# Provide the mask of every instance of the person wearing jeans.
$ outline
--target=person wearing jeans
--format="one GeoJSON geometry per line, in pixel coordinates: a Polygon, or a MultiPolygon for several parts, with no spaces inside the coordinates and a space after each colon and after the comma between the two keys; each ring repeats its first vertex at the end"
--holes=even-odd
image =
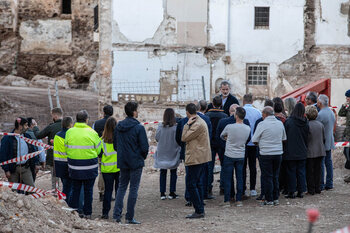
{"type": "Polygon", "coordinates": [[[203,218],[205,214],[204,212],[203,191],[203,177],[204,165],[208,163],[211,159],[209,133],[207,125],[205,121],[200,117],[196,113],[196,108],[195,104],[191,103],[186,106],[186,114],[189,120],[183,129],[181,140],[186,143],[185,160],[185,165],[188,171],[186,181],[190,199],[195,209],[194,213],[185,217],[190,219],[199,218],[203,218]]]}
{"type": "MultiPolygon", "coordinates": [[[[257,171],[256,167],[257,153],[257,148],[255,144],[254,146],[254,143],[250,141],[247,145],[245,152],[244,169],[243,167],[244,191],[246,194],[246,196],[257,196],[256,187],[256,183],[257,171]],[[246,169],[247,171],[247,165],[249,165],[250,179],[250,187],[249,191],[246,192],[246,181],[247,174],[246,169]]],[[[245,118],[248,119],[251,129],[251,138],[253,135],[256,121],[261,118],[261,113],[258,109],[253,106],[253,95],[251,94],[245,94],[243,97],[243,101],[244,109],[246,110],[246,114],[245,118]]]]}
{"type": "Polygon", "coordinates": [[[283,147],[282,142],[287,140],[286,133],[282,122],[275,117],[273,108],[270,106],[266,106],[262,112],[263,121],[258,124],[254,133],[252,140],[254,144],[259,146],[260,158],[261,169],[264,186],[265,202],[264,200],[263,205],[279,205],[279,181],[278,183],[279,176],[279,172],[281,160],[281,156],[283,153],[283,147]]]}
{"type": "Polygon", "coordinates": [[[237,191],[236,198],[237,206],[242,206],[243,186],[243,170],[245,151],[246,145],[250,140],[250,134],[251,130],[250,127],[243,123],[246,113],[245,109],[237,106],[235,116],[236,123],[227,125],[224,129],[220,136],[224,140],[226,140],[226,147],[225,151],[223,172],[224,176],[224,205],[229,206],[229,202],[231,197],[232,179],[232,175],[235,170],[236,176],[236,181],[237,191]]]}
{"type": "Polygon", "coordinates": [[[232,180],[232,174],[235,173],[236,177],[236,198],[237,206],[242,206],[243,186],[243,172],[244,158],[231,158],[227,156],[224,156],[224,169],[223,167],[224,173],[224,202],[228,204],[231,198],[232,186],[231,178],[232,180]]]}
{"type": "Polygon", "coordinates": [[[329,99],[326,95],[322,94],[318,97],[317,105],[320,109],[316,120],[320,121],[324,126],[325,136],[325,144],[326,156],[323,158],[321,170],[321,190],[326,189],[326,190],[333,189],[333,170],[332,157],[331,150],[335,148],[334,143],[334,126],[336,121],[335,116],[332,110],[328,107],[329,103],[329,99]],[[324,179],[325,171],[324,166],[326,166],[326,173],[327,171],[326,180],[325,184],[324,179]]]}
{"type": "Polygon", "coordinates": [[[113,214],[113,218],[119,223],[121,222],[121,218],[123,207],[123,201],[128,186],[130,183],[129,194],[127,204],[127,212],[125,216],[126,223],[131,224],[141,224],[134,219],[134,210],[137,199],[139,186],[144,165],[144,161],[148,155],[149,147],[148,141],[145,129],[136,118],[138,117],[138,104],[135,102],[128,102],[124,107],[127,117],[118,123],[114,131],[113,143],[115,151],[117,152],[117,166],[120,170],[119,185],[116,197],[113,214]]]}
{"type": "Polygon", "coordinates": [[[174,199],[178,197],[175,192],[176,190],[177,172],[177,168],[180,163],[180,152],[181,148],[176,139],[176,129],[177,127],[175,115],[175,111],[171,108],[167,108],[164,112],[163,117],[163,122],[159,125],[157,129],[155,138],[157,142],[157,148],[156,152],[154,156],[154,167],[160,169],[160,192],[161,200],[166,200],[166,185],[167,169],[170,169],[170,192],[168,198],[170,199],[174,199]]]}
{"type": "Polygon", "coordinates": [[[138,195],[138,191],[141,179],[143,167],[135,169],[125,169],[121,168],[120,170],[119,185],[116,198],[114,210],[113,214],[113,218],[118,222],[120,222],[122,212],[123,208],[123,202],[125,194],[129,184],[130,184],[129,190],[129,194],[127,202],[127,211],[125,215],[126,222],[129,224],[141,224],[134,219],[134,211],[138,195]]]}

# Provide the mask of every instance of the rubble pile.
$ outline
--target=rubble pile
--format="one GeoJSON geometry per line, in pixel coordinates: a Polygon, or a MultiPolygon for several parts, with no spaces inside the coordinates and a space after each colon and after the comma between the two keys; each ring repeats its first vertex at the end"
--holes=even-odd
{"type": "Polygon", "coordinates": [[[37,199],[15,192],[6,187],[0,187],[0,232],[49,232],[102,232],[106,230],[106,227],[117,227],[117,225],[108,222],[96,220],[89,220],[83,219],[69,209],[65,202],[52,196],[48,196],[37,199]]]}

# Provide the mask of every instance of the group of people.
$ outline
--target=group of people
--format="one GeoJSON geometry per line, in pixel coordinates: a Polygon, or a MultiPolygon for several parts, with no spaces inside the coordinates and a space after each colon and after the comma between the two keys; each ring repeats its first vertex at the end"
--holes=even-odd
{"type": "Polygon", "coordinates": [[[17,118],[13,132],[21,136],[3,136],[1,141],[0,152],[0,161],[3,162],[15,158],[43,149],[25,142],[22,136],[31,139],[42,139],[47,137],[49,145],[53,146],[53,149],[48,149],[47,154],[43,153],[30,159],[2,166],[9,181],[34,186],[36,175],[41,166],[51,169],[53,189],[58,183],[58,178],[62,182],[63,192],[66,196],[66,203],[78,212],[80,217],[90,219],[92,212],[93,190],[94,184],[100,170],[103,184],[99,184],[99,188],[103,190],[102,200],[103,204],[101,219],[108,219],[111,207],[112,195],[115,189],[115,205],[113,213],[113,218],[120,223],[123,207],[123,201],[127,188],[130,183],[130,189],[125,218],[127,224],[140,224],[134,218],[134,209],[145,159],[148,154],[149,146],[145,128],[136,120],[138,104],[134,102],[130,102],[125,105],[126,120],[118,122],[113,116],[113,107],[108,105],[103,108],[104,118],[95,122],[91,128],[88,124],[89,120],[89,114],[84,110],[78,112],[75,121],[69,116],[64,117],[62,109],[58,108],[51,109],[52,123],[40,131],[35,120],[31,118],[17,118]]]}
{"type": "MultiPolygon", "coordinates": [[[[187,218],[202,218],[205,214],[204,208],[205,200],[214,199],[213,192],[213,176],[217,155],[221,165],[219,194],[225,196],[222,206],[227,207],[234,203],[239,207],[244,205],[242,201],[249,197],[255,197],[264,205],[268,206],[279,205],[279,197],[281,192],[286,198],[303,198],[304,194],[311,195],[320,194],[322,190],[328,190],[333,189],[333,177],[332,152],[334,148],[334,137],[336,122],[335,112],[329,107],[329,97],[323,94],[318,95],[314,92],[309,92],[306,97],[306,107],[292,98],[282,99],[278,97],[271,99],[266,99],[262,112],[253,106],[253,97],[250,93],[243,96],[243,106],[239,106],[239,101],[230,92],[230,83],[224,80],[220,87],[221,95],[215,96],[209,105],[203,100],[188,104],[186,108],[186,117],[181,119],[175,117],[174,109],[169,108],[165,110],[162,123],[158,127],[156,134],[157,145],[154,166],[160,170],[160,195],[162,200],[166,200],[166,180],[167,170],[170,169],[170,188],[169,199],[177,198],[176,190],[177,168],[183,159],[186,170],[186,189],[185,194],[186,206],[193,206],[195,210],[193,214],[187,216],[187,218]],[[257,160],[261,171],[260,181],[261,185],[260,196],[256,190],[257,170],[257,160]],[[249,187],[247,187],[247,170],[249,166],[249,187]]],[[[347,103],[343,105],[339,112],[339,116],[346,116],[348,120],[344,134],[345,140],[350,138],[350,90],[345,94],[347,103]]],[[[349,153],[347,149],[343,153],[349,153]]]]}
{"type": "MultiPolygon", "coordinates": [[[[250,94],[244,95],[242,105],[231,93],[230,82],[223,81],[220,87],[221,95],[215,96],[209,106],[205,100],[186,104],[186,118],[177,118],[173,109],[168,107],[164,112],[163,121],[158,126],[156,133],[157,149],[154,155],[154,167],[160,169],[160,200],[179,198],[176,193],[177,169],[182,160],[186,168],[185,191],[186,206],[193,206],[195,211],[186,218],[201,218],[205,216],[204,200],[215,199],[213,187],[216,155],[221,164],[219,194],[225,196],[222,206],[228,207],[234,202],[238,207],[243,206],[243,200],[250,196],[262,201],[262,205],[270,206],[279,204],[279,196],[281,192],[288,198],[303,198],[304,194],[314,195],[333,188],[333,172],[331,151],[334,147],[334,128],[336,120],[334,113],[329,107],[329,97],[311,92],[306,97],[307,107],[290,97],[284,101],[280,98],[266,99],[262,112],[253,106],[254,97],[250,94]],[[257,159],[261,170],[260,182],[261,188],[259,197],[256,189],[257,171],[257,159]],[[170,170],[170,189],[167,197],[166,193],[167,170],[170,170]],[[249,189],[246,179],[249,166],[249,189]]],[[[117,223],[121,221],[124,197],[130,184],[125,221],[130,224],[141,224],[133,218],[145,158],[149,152],[149,144],[145,128],[138,120],[138,103],[129,101],[124,107],[126,118],[118,122],[113,116],[113,108],[109,104],[103,108],[104,118],[95,122],[91,128],[88,124],[89,116],[85,110],[79,111],[74,122],[73,117],[65,116],[60,108],[51,109],[53,123],[40,131],[35,120],[31,118],[17,118],[13,132],[28,138],[39,140],[48,137],[48,144],[54,147],[46,153],[28,160],[2,166],[9,181],[34,186],[36,175],[41,166],[50,167],[52,174],[52,185],[55,189],[59,178],[62,183],[68,205],[79,212],[81,217],[91,218],[94,183],[100,171],[99,185],[101,202],[103,200],[102,219],[108,219],[115,190],[115,202],[113,217],[117,223]]],[[[6,161],[42,149],[27,143],[19,136],[4,136],[1,142],[0,151],[0,161],[6,161]]],[[[350,89],[346,94],[347,103],[343,105],[339,112],[339,116],[346,116],[348,120],[344,138],[350,138],[350,89]]]]}

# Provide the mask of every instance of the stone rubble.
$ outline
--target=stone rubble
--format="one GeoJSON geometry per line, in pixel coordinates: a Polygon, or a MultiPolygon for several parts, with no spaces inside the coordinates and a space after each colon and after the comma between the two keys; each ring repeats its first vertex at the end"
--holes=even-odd
{"type": "Polygon", "coordinates": [[[102,232],[108,228],[110,229],[118,227],[117,225],[110,222],[103,222],[97,219],[95,220],[88,220],[80,218],[76,213],[72,213],[65,202],[61,200],[61,201],[52,196],[48,196],[37,199],[15,192],[6,187],[0,187],[0,232],[11,232],[15,233],[20,232],[81,232],[102,232]]]}

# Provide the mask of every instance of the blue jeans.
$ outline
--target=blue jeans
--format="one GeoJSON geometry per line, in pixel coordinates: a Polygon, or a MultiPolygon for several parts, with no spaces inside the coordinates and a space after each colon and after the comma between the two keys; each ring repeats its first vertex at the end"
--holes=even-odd
{"type": "Polygon", "coordinates": [[[279,173],[282,156],[280,155],[261,155],[260,158],[260,162],[261,168],[262,178],[264,185],[264,192],[266,201],[271,202],[279,199],[279,173]]]}
{"type": "Polygon", "coordinates": [[[287,171],[288,191],[289,193],[293,193],[297,190],[300,194],[301,193],[306,191],[306,159],[304,160],[287,160],[287,171]]]}
{"type": "MultiPolygon", "coordinates": [[[[176,192],[177,173],[177,168],[170,170],[170,193],[175,192],[176,192]]],[[[165,193],[166,191],[166,187],[167,173],[167,169],[161,169],[160,172],[160,191],[161,193],[165,193]]]]}
{"type": "Polygon", "coordinates": [[[113,217],[115,219],[120,219],[122,214],[123,206],[123,202],[126,191],[129,184],[130,183],[129,193],[128,197],[127,206],[127,212],[125,216],[126,221],[127,220],[132,220],[134,217],[134,210],[136,203],[138,195],[138,191],[142,174],[143,167],[135,169],[120,169],[119,185],[115,202],[113,217]]]}
{"type": "Polygon", "coordinates": [[[84,186],[83,191],[84,189],[84,199],[83,197],[84,202],[83,207],[83,211],[84,215],[91,215],[92,213],[92,208],[93,192],[93,188],[95,181],[95,177],[94,179],[82,180],[78,180],[72,179],[72,190],[71,205],[70,203],[71,208],[77,209],[79,208],[79,204],[82,199],[81,196],[82,185],[84,186]]]}
{"type": "Polygon", "coordinates": [[[103,203],[103,207],[102,214],[108,216],[109,212],[111,208],[111,204],[113,189],[115,190],[115,193],[117,193],[119,182],[119,172],[115,172],[117,173],[102,173],[103,178],[105,186],[104,196],[103,203]]]}
{"type": "Polygon", "coordinates": [[[72,191],[72,180],[69,178],[61,178],[61,183],[62,181],[63,188],[62,192],[66,195],[66,201],[68,205],[70,202],[72,191]]]}
{"type": "Polygon", "coordinates": [[[188,169],[187,180],[188,191],[190,196],[190,199],[194,207],[197,214],[201,214],[204,213],[203,192],[202,176],[204,164],[200,164],[198,165],[187,166],[188,169]]]}
{"type": "Polygon", "coordinates": [[[330,151],[326,151],[326,157],[323,157],[321,168],[321,183],[320,187],[322,191],[323,190],[326,188],[333,188],[333,169],[332,158],[331,149],[330,151]],[[326,183],[325,185],[324,178],[325,174],[324,167],[326,167],[326,173],[327,171],[326,178],[326,183]]]}
{"type": "Polygon", "coordinates": [[[244,158],[232,158],[225,156],[224,157],[224,164],[223,168],[224,180],[224,201],[226,202],[230,201],[231,196],[232,182],[232,175],[235,170],[236,178],[236,187],[237,191],[236,196],[236,201],[242,201],[243,189],[243,174],[244,158]]]}

